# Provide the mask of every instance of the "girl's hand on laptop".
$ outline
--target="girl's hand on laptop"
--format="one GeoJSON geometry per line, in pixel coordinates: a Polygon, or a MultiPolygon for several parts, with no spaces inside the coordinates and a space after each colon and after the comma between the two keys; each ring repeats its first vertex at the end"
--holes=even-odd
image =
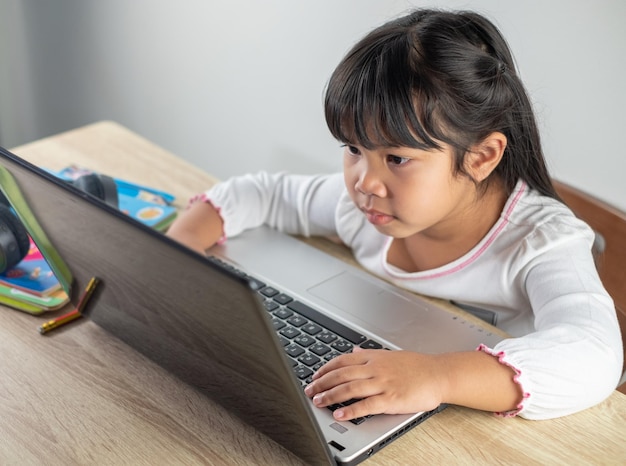
{"type": "Polygon", "coordinates": [[[515,409],[522,397],[519,386],[513,381],[514,373],[512,369],[500,363],[496,357],[481,351],[450,353],[433,355],[405,351],[367,350],[357,348],[351,353],[340,356],[328,362],[314,374],[312,383],[306,387],[305,392],[317,407],[324,407],[354,399],[361,400],[332,412],[337,420],[344,421],[373,414],[405,414],[431,410],[443,403],[457,404],[478,409],[504,412],[515,409]]]}
{"type": "Polygon", "coordinates": [[[223,233],[223,222],[217,209],[211,203],[198,200],[190,205],[188,208],[180,213],[167,231],[166,235],[193,250],[202,254],[219,240],[223,233]]]}
{"type": "Polygon", "coordinates": [[[407,351],[367,350],[355,348],[353,352],[336,358],[328,362],[314,374],[312,383],[306,387],[305,393],[313,398],[314,405],[324,407],[353,399],[361,399],[360,401],[334,411],[334,417],[338,420],[347,420],[372,414],[386,413],[391,414],[410,413],[434,409],[442,403],[442,384],[431,356],[407,351]]]}

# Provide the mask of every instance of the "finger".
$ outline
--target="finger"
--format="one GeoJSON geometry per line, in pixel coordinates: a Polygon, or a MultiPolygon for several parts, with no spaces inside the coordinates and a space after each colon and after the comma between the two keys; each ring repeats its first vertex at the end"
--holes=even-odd
{"type": "Polygon", "coordinates": [[[354,381],[372,378],[371,369],[362,364],[356,364],[339,367],[316,378],[306,387],[304,391],[307,396],[311,397],[317,394],[354,381]]]}
{"type": "Polygon", "coordinates": [[[385,404],[383,397],[379,395],[367,397],[341,407],[333,411],[333,417],[339,421],[348,421],[357,418],[369,416],[383,413],[385,404]]]}
{"type": "Polygon", "coordinates": [[[371,351],[373,350],[366,350],[360,349],[359,351],[340,355],[335,358],[330,360],[314,373],[312,379],[315,380],[323,375],[342,367],[358,364],[365,364],[367,361],[367,352],[371,351]]]}
{"type": "Polygon", "coordinates": [[[326,407],[340,403],[353,402],[353,400],[358,400],[380,394],[379,389],[369,380],[355,380],[334,387],[328,390],[322,391],[313,396],[312,401],[318,407],[326,407]]]}
{"type": "Polygon", "coordinates": [[[354,358],[352,352],[347,354],[343,354],[334,358],[327,362],[319,369],[314,373],[312,379],[314,380],[334,370],[336,370],[342,367],[354,364],[354,358]]]}

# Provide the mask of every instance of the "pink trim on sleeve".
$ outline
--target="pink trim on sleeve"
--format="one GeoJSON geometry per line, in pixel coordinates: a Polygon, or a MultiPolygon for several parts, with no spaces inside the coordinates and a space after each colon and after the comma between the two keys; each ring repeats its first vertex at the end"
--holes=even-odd
{"type": "MultiPolygon", "coordinates": [[[[206,193],[201,193],[191,197],[186,207],[187,209],[192,205],[197,202],[202,202],[211,204],[221,217],[221,208],[217,206],[207,197],[206,193]]],[[[217,243],[219,245],[223,244],[227,240],[226,236],[223,231],[222,234],[217,243]]],[[[223,222],[223,217],[222,220],[223,222]]]]}
{"type": "Polygon", "coordinates": [[[512,369],[515,373],[513,380],[515,383],[519,385],[522,392],[522,399],[516,408],[516,409],[504,412],[495,412],[496,415],[504,417],[514,417],[521,412],[524,407],[524,401],[530,397],[530,393],[524,391],[523,387],[519,379],[521,372],[520,370],[504,360],[506,354],[502,351],[498,352],[497,353],[483,344],[479,344],[477,351],[482,351],[490,355],[498,358],[498,362],[512,369]]]}
{"type": "Polygon", "coordinates": [[[210,202],[206,194],[207,193],[202,193],[194,195],[190,198],[186,207],[186,208],[190,208],[189,207],[197,202],[210,202]]]}

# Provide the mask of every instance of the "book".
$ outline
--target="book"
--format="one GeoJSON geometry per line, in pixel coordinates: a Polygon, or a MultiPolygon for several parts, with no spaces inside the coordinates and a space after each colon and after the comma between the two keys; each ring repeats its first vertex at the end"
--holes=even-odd
{"type": "Polygon", "coordinates": [[[0,284],[0,303],[8,305],[31,313],[36,314],[46,311],[50,311],[58,309],[69,302],[69,297],[62,288],[44,296],[34,294],[15,288],[6,285],[0,284]]]}
{"type": "Polygon", "coordinates": [[[119,209],[126,214],[147,225],[157,230],[162,231],[166,229],[173,221],[177,214],[177,208],[164,201],[162,197],[142,188],[128,189],[122,190],[118,183],[118,193],[119,209]]]}
{"type": "Polygon", "coordinates": [[[73,280],[71,272],[56,250],[52,245],[31,211],[16,182],[11,174],[4,166],[0,165],[0,190],[13,210],[28,232],[29,248],[25,257],[15,266],[0,275],[0,303],[16,309],[36,315],[48,311],[57,309],[69,303],[69,295],[73,280]]]}
{"type": "MultiPolygon", "coordinates": [[[[171,204],[176,199],[172,194],[149,187],[116,178],[114,178],[118,194],[118,206],[119,210],[148,226],[157,230],[163,231],[170,225],[177,215],[177,208],[171,204]]],[[[94,173],[93,171],[73,165],[71,165],[57,172],[50,172],[60,178],[66,180],[74,180],[83,175],[94,173]]]]}
{"type": "MultiPolygon", "coordinates": [[[[61,285],[37,246],[30,237],[30,246],[27,255],[15,266],[0,274],[0,285],[21,291],[37,297],[48,296],[53,292],[61,289],[61,285]]],[[[17,295],[12,295],[13,299],[17,299],[17,295]]]]}

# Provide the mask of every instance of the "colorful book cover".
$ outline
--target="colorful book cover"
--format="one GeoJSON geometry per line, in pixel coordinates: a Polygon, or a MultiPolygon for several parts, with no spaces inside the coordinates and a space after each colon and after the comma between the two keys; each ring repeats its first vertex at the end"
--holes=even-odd
{"type": "Polygon", "coordinates": [[[119,209],[126,214],[155,229],[159,230],[163,230],[176,218],[177,210],[175,207],[165,203],[155,202],[158,198],[151,192],[138,189],[133,195],[118,191],[119,209]]]}
{"type": "MultiPolygon", "coordinates": [[[[118,194],[119,210],[148,226],[161,231],[165,230],[172,222],[175,218],[177,213],[177,208],[171,205],[175,198],[169,193],[141,185],[114,178],[118,194]]],[[[87,169],[72,165],[65,168],[58,172],[53,172],[54,175],[66,180],[75,180],[79,177],[93,172],[87,169]]]]}
{"type": "Polygon", "coordinates": [[[0,275],[0,284],[39,296],[45,296],[62,288],[47,262],[36,245],[31,238],[29,251],[23,260],[15,266],[0,275]]]}

